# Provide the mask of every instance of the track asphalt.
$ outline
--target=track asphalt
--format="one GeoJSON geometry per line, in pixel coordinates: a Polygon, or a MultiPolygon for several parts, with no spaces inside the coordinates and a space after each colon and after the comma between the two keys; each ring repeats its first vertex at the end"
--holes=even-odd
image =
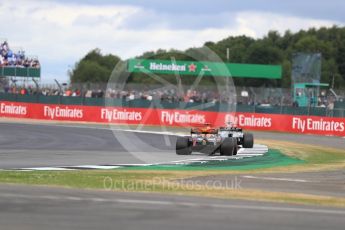
{"type": "Polygon", "coordinates": [[[54,229],[58,230],[65,229],[122,229],[139,229],[143,230],[162,229],[188,229],[192,230],[209,229],[256,229],[260,230],[275,229],[298,229],[313,230],[336,229],[342,230],[345,224],[345,210],[341,209],[307,206],[281,204],[236,200],[228,200],[151,194],[125,193],[101,191],[75,190],[59,188],[0,185],[0,219],[1,229],[12,230],[22,229],[39,230],[54,229]]]}
{"type": "MultiPolygon", "coordinates": [[[[167,163],[177,161],[185,161],[205,157],[205,154],[194,153],[190,156],[179,156],[175,154],[175,150],[176,136],[170,134],[166,135],[147,133],[137,133],[117,131],[105,126],[96,126],[80,125],[76,126],[66,125],[33,124],[21,123],[0,123],[0,169],[5,169],[70,166],[89,165],[110,165],[133,164],[148,164],[167,163]]],[[[247,155],[244,151],[241,156],[251,156],[256,154],[250,148],[247,155]]]]}

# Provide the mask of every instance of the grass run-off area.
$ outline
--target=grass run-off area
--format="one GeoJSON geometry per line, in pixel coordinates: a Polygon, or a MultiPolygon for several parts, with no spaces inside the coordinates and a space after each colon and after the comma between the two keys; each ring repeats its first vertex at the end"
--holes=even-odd
{"type": "MultiPolygon", "coordinates": [[[[67,187],[71,188],[94,189],[113,191],[144,192],[155,192],[168,194],[202,196],[221,198],[258,200],[280,202],[345,207],[345,197],[334,197],[317,195],[283,192],[274,192],[267,190],[251,189],[232,187],[223,187],[215,184],[211,185],[185,183],[181,183],[181,179],[204,176],[226,174],[279,173],[279,172],[292,173],[309,171],[332,170],[340,170],[345,169],[345,154],[343,150],[279,141],[259,140],[256,142],[268,145],[272,151],[270,157],[280,159],[290,163],[282,164],[278,162],[272,164],[272,161],[267,165],[249,161],[244,164],[235,166],[223,166],[218,168],[214,165],[205,165],[208,169],[197,167],[189,167],[187,171],[180,166],[176,168],[152,167],[130,168],[111,170],[90,170],[68,171],[0,171],[0,183],[8,183],[67,187]],[[257,164],[259,167],[249,167],[250,164],[257,164]]],[[[260,161],[260,156],[255,160],[260,161]]]]}

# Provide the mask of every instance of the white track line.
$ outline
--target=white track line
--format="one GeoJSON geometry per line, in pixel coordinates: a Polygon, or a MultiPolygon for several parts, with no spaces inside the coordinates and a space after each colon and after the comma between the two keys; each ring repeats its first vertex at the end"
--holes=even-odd
{"type": "Polygon", "coordinates": [[[73,170],[75,169],[71,169],[60,167],[35,167],[31,168],[25,168],[9,169],[10,170],[14,170],[27,171],[31,171],[33,170],[38,171],[42,170],[40,171],[60,171],[73,170]]]}
{"type": "Polygon", "coordinates": [[[80,165],[76,166],[65,166],[65,168],[69,168],[84,169],[103,169],[105,170],[110,169],[114,169],[121,168],[121,166],[117,165],[112,166],[110,165],[80,165]]]}
{"type": "Polygon", "coordinates": [[[302,179],[287,178],[273,177],[262,177],[246,175],[241,177],[244,177],[242,178],[252,179],[265,180],[276,181],[280,181],[297,182],[303,182],[301,183],[309,182],[313,182],[315,181],[310,181],[302,179]]]}
{"type": "MultiPolygon", "coordinates": [[[[234,156],[206,156],[194,158],[186,159],[171,161],[155,163],[131,164],[125,164],[103,165],[78,165],[66,166],[44,167],[31,167],[10,169],[10,170],[31,171],[57,171],[87,169],[100,169],[106,170],[115,169],[123,167],[140,166],[148,166],[171,165],[185,165],[193,163],[205,163],[215,161],[237,160],[240,159],[253,157],[260,156],[264,155],[264,153],[239,153],[234,156]]],[[[243,152],[248,149],[243,149],[245,150],[241,152],[243,152]]]]}

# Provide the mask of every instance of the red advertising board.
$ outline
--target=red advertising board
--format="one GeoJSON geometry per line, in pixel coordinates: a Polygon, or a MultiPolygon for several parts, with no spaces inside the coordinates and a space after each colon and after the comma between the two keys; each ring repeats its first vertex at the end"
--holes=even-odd
{"type": "Polygon", "coordinates": [[[9,102],[3,101],[0,104],[0,117],[37,119],[46,120],[75,121],[126,124],[160,125],[167,126],[191,126],[203,123],[210,123],[216,126],[223,126],[229,122],[235,123],[239,126],[248,129],[299,133],[325,135],[345,136],[345,118],[337,118],[313,116],[299,116],[279,114],[243,113],[233,113],[219,112],[164,109],[140,108],[110,107],[89,106],[59,105],[9,102]]]}

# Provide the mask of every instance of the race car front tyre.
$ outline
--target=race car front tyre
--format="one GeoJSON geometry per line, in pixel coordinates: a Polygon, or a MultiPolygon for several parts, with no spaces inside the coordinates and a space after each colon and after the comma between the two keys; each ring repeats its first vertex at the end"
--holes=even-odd
{"type": "Polygon", "coordinates": [[[254,138],[252,133],[244,133],[243,138],[243,147],[246,148],[253,148],[254,142],[254,138]]]}
{"type": "Polygon", "coordinates": [[[220,149],[220,155],[224,155],[229,156],[236,155],[237,153],[237,139],[232,137],[227,137],[229,138],[225,138],[221,144],[220,149]]]}
{"type": "Polygon", "coordinates": [[[192,152],[191,144],[188,137],[178,137],[176,143],[176,154],[179,155],[190,155],[192,152]]]}

